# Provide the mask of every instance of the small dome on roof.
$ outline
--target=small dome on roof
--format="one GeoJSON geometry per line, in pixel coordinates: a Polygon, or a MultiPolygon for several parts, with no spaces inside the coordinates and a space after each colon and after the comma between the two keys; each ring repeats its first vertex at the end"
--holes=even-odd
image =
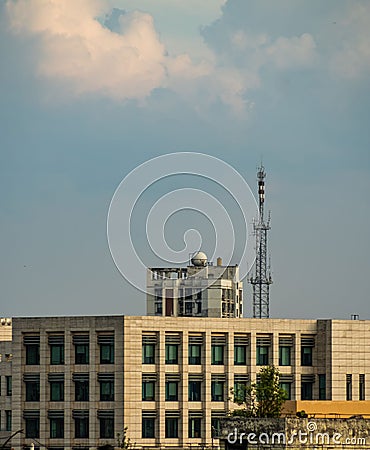
{"type": "Polygon", "coordinates": [[[207,264],[207,258],[206,254],[200,251],[196,253],[195,253],[192,258],[191,261],[194,266],[206,266],[207,264]]]}

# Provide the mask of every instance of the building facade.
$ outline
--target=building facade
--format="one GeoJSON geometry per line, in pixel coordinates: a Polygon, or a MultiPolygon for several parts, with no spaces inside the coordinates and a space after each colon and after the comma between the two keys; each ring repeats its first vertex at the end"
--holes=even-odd
{"type": "Polygon", "coordinates": [[[88,448],[110,443],[115,444],[116,429],[123,429],[117,425],[124,423],[123,414],[124,405],[123,384],[124,363],[123,358],[123,317],[70,317],[48,318],[13,319],[12,406],[12,431],[24,430],[12,439],[12,447],[19,448],[30,443],[34,438],[36,447],[38,442],[49,448],[88,448]]]}
{"type": "Polygon", "coordinates": [[[0,436],[1,442],[5,442],[12,429],[12,318],[1,318],[0,321],[0,394],[0,436]]]}
{"type": "Polygon", "coordinates": [[[285,411],[294,415],[298,408],[322,417],[347,417],[354,414],[370,415],[370,321],[356,320],[319,320],[198,318],[193,321],[186,317],[128,316],[13,318],[0,345],[12,358],[11,362],[1,362],[1,408],[2,430],[7,411],[12,411],[10,431],[15,434],[10,446],[17,450],[32,443],[54,449],[93,449],[106,444],[117,446],[117,436],[126,426],[128,435],[138,448],[166,448],[217,447],[215,436],[221,420],[229,410],[237,407],[233,400],[242,385],[256,380],[260,367],[272,363],[280,369],[282,386],[288,394],[285,411]]]}

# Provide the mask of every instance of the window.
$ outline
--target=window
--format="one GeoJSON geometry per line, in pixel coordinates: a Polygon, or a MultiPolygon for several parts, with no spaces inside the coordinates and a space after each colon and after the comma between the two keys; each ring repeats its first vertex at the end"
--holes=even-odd
{"type": "Polygon", "coordinates": [[[163,311],[162,302],[162,289],[155,289],[155,314],[158,315],[162,315],[163,311]]]}
{"type": "Polygon", "coordinates": [[[195,314],[201,314],[202,312],[202,302],[200,301],[196,301],[195,306],[195,314]]]}
{"type": "Polygon", "coordinates": [[[165,349],[165,363],[168,364],[178,364],[178,345],[176,344],[166,344],[165,349]]]}
{"type": "MultiPolygon", "coordinates": [[[[179,297],[178,304],[178,315],[180,316],[184,316],[184,302],[182,297],[179,297]]],[[[178,291],[181,292],[181,290],[178,291]]]]}
{"type": "Polygon", "coordinates": [[[111,380],[100,380],[100,401],[114,401],[114,380],[109,379],[111,380]]]}
{"type": "Polygon", "coordinates": [[[193,381],[189,381],[188,389],[189,391],[189,401],[201,401],[201,381],[195,380],[193,381]]]}
{"type": "Polygon", "coordinates": [[[100,347],[100,363],[103,364],[113,364],[114,362],[114,344],[101,344],[100,347]]]}
{"type": "Polygon", "coordinates": [[[168,401],[178,401],[178,382],[176,381],[166,381],[165,386],[165,400],[168,401]]]}
{"type": "Polygon", "coordinates": [[[142,349],[143,352],[142,357],[142,363],[145,364],[155,364],[155,345],[153,344],[143,344],[142,349]]]}
{"type": "Polygon", "coordinates": [[[12,429],[12,411],[8,410],[6,410],[5,413],[5,431],[11,431],[12,429]]]}
{"type": "Polygon", "coordinates": [[[313,390],[313,383],[311,382],[302,382],[301,385],[301,400],[312,400],[313,398],[312,394],[313,390]]]}
{"type": "Polygon", "coordinates": [[[241,404],[245,401],[246,397],[246,384],[241,382],[234,382],[234,402],[238,404],[241,404]]]}
{"type": "Polygon", "coordinates": [[[234,364],[237,365],[246,365],[246,346],[244,345],[235,345],[234,348],[234,364]]]}
{"type": "Polygon", "coordinates": [[[89,381],[87,380],[75,380],[75,401],[89,401],[89,381]]]}
{"type": "Polygon", "coordinates": [[[186,301],[185,304],[185,315],[190,316],[192,315],[193,307],[193,302],[191,301],[186,301]]]}
{"type": "Polygon", "coordinates": [[[50,438],[64,438],[64,419],[62,418],[50,418],[50,438]]]}
{"type": "Polygon", "coordinates": [[[6,376],[6,395],[8,396],[12,396],[12,377],[10,376],[6,376]]]}
{"type": "Polygon", "coordinates": [[[222,302],[222,317],[230,317],[230,314],[234,315],[235,307],[234,301],[231,299],[227,299],[227,300],[222,302]]]}
{"type": "Polygon", "coordinates": [[[224,363],[224,346],[215,344],[216,345],[212,345],[211,350],[211,364],[214,365],[223,365],[224,363]]]}
{"type": "Polygon", "coordinates": [[[142,438],[155,438],[155,418],[149,418],[143,417],[142,420],[142,438]]]}
{"type": "Polygon", "coordinates": [[[201,363],[201,345],[195,344],[189,344],[189,365],[200,365],[201,363]]]}
{"type": "Polygon", "coordinates": [[[162,303],[162,299],[161,301],[156,301],[155,304],[155,314],[158,315],[162,315],[163,311],[162,303]]]}
{"type": "Polygon", "coordinates": [[[54,334],[54,333],[48,335],[48,342],[50,349],[50,364],[53,365],[63,365],[64,363],[64,349],[65,351],[64,342],[64,334],[54,334]]]}
{"type": "Polygon", "coordinates": [[[211,382],[211,400],[214,401],[223,401],[224,399],[224,382],[222,381],[217,381],[215,380],[211,382]]]}
{"type": "Polygon", "coordinates": [[[38,344],[29,344],[31,345],[26,345],[26,365],[39,365],[40,363],[40,345],[38,344]]]}
{"type": "Polygon", "coordinates": [[[308,347],[302,346],[301,349],[301,365],[304,366],[312,366],[312,353],[313,347],[308,347]]]}
{"type": "Polygon", "coordinates": [[[89,344],[75,344],[75,363],[78,364],[88,364],[89,362],[89,344]]]}
{"type": "Polygon", "coordinates": [[[215,438],[221,434],[221,422],[220,418],[216,417],[218,418],[212,418],[211,421],[211,432],[212,438],[215,438]]]}
{"type": "Polygon", "coordinates": [[[280,382],[280,388],[284,390],[286,394],[285,400],[291,400],[291,383],[289,382],[280,382]]]}
{"type": "Polygon", "coordinates": [[[359,374],[359,400],[363,401],[364,399],[365,401],[365,374],[359,374]]]}
{"type": "Polygon", "coordinates": [[[291,364],[291,347],[289,346],[279,346],[279,366],[290,366],[291,364]]]}
{"type": "Polygon", "coordinates": [[[145,401],[154,401],[155,399],[155,381],[148,381],[144,380],[142,383],[142,400],[145,401]]]}
{"type": "Polygon", "coordinates": [[[98,334],[98,343],[100,347],[100,363],[103,364],[113,364],[114,362],[114,335],[112,334],[104,335],[100,334],[99,336],[98,334]]]}
{"type": "Polygon", "coordinates": [[[50,345],[50,364],[53,365],[60,365],[64,364],[64,345],[63,345],[57,344],[59,345],[50,345]]]}
{"type": "Polygon", "coordinates": [[[83,417],[77,417],[74,419],[75,423],[75,438],[88,438],[89,436],[89,418],[90,417],[87,416],[83,417]]]}
{"type": "Polygon", "coordinates": [[[320,374],[318,375],[319,379],[319,400],[326,400],[326,375],[324,374],[320,374]]]}
{"type": "Polygon", "coordinates": [[[256,363],[257,365],[261,366],[268,365],[269,363],[269,347],[265,346],[257,346],[256,363]]]}
{"type": "Polygon", "coordinates": [[[168,417],[166,417],[165,420],[165,437],[168,438],[178,438],[178,418],[168,417]]]}
{"type": "Polygon", "coordinates": [[[40,419],[39,418],[26,418],[25,421],[25,437],[28,438],[39,438],[40,419]]]}
{"type": "Polygon", "coordinates": [[[64,381],[50,381],[50,401],[64,401],[64,381]]]}
{"type": "Polygon", "coordinates": [[[191,418],[190,416],[189,420],[188,425],[189,423],[188,436],[190,438],[200,438],[201,436],[201,418],[191,418]]]}
{"type": "Polygon", "coordinates": [[[352,400],[352,374],[347,374],[346,377],[346,400],[348,401],[352,400]]]}
{"type": "Polygon", "coordinates": [[[185,291],[185,298],[184,295],[184,290],[180,290],[180,309],[181,315],[190,316],[192,316],[193,310],[193,302],[192,289],[190,288],[186,288],[185,291]]]}
{"type": "Polygon", "coordinates": [[[25,382],[26,390],[26,402],[39,402],[40,400],[40,382],[39,380],[35,380],[33,381],[27,381],[25,382]]]}
{"type": "Polygon", "coordinates": [[[101,417],[100,420],[100,438],[114,438],[114,418],[112,417],[101,417]]]}

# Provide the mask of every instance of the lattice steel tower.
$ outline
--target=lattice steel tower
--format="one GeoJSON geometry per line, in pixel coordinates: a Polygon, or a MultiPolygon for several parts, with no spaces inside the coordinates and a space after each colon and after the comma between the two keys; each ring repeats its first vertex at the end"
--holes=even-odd
{"type": "Polygon", "coordinates": [[[268,230],[270,230],[270,214],[269,212],[266,222],[264,216],[265,186],[264,180],[266,175],[264,167],[261,165],[257,171],[258,190],[259,200],[259,216],[258,221],[254,221],[253,225],[254,229],[254,233],[256,240],[256,256],[254,272],[249,281],[253,288],[253,318],[269,318],[269,287],[272,282],[272,279],[270,269],[270,264],[268,261],[268,230]]]}

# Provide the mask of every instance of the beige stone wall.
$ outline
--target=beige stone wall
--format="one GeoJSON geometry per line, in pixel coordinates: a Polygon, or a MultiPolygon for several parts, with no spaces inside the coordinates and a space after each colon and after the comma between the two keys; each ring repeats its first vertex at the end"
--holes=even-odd
{"type": "Polygon", "coordinates": [[[300,396],[300,374],[317,374],[315,366],[302,368],[300,364],[300,334],[316,336],[316,320],[296,320],[272,319],[268,320],[250,319],[219,319],[199,318],[191,320],[184,318],[144,317],[125,317],[125,360],[126,364],[125,375],[125,423],[130,431],[130,435],[135,442],[148,445],[163,443],[182,446],[204,444],[208,445],[212,442],[211,429],[212,411],[226,411],[236,406],[231,400],[230,390],[234,384],[234,375],[248,375],[253,382],[260,369],[256,364],[256,347],[257,337],[267,335],[271,336],[272,364],[279,366],[279,335],[292,335],[294,344],[292,366],[281,367],[281,372],[286,375],[292,375],[295,380],[293,387],[293,395],[300,396]],[[142,332],[156,332],[158,337],[156,365],[146,365],[141,363],[142,332]],[[177,331],[181,336],[180,356],[179,365],[166,365],[164,360],[166,335],[177,331]],[[189,334],[203,332],[202,366],[193,366],[188,364],[188,348],[189,334]],[[234,336],[245,333],[250,338],[247,366],[234,366],[234,336]],[[155,411],[157,415],[157,438],[143,441],[141,437],[141,429],[142,411],[155,411]],[[220,366],[211,365],[211,345],[212,335],[225,334],[225,364],[220,366]],[[164,397],[165,378],[166,374],[180,374],[180,393],[178,402],[165,402],[164,397]],[[156,384],[157,390],[155,402],[141,401],[141,383],[142,373],[156,375],[157,380],[156,384]],[[179,412],[179,439],[165,439],[165,413],[171,410],[179,412]],[[189,411],[202,411],[202,438],[188,438],[188,417],[189,411]],[[202,375],[202,402],[188,402],[188,385],[189,375],[202,375]],[[221,402],[211,401],[211,378],[218,375],[225,380],[225,400],[221,402]]]}
{"type": "Polygon", "coordinates": [[[12,319],[10,318],[0,318],[0,342],[5,341],[11,341],[12,339],[12,319]]]}
{"type": "MultiPolygon", "coordinates": [[[[4,438],[10,434],[6,429],[6,415],[12,411],[12,397],[7,390],[7,378],[12,376],[12,341],[0,341],[0,353],[1,357],[0,362],[0,375],[1,379],[0,386],[0,424],[1,422],[0,431],[0,438],[6,439],[4,438]]],[[[0,442],[4,442],[3,440],[0,442]]]]}
{"type": "MultiPolygon", "coordinates": [[[[99,439],[99,421],[97,417],[97,410],[114,410],[116,432],[123,430],[123,379],[124,375],[123,346],[123,317],[115,316],[105,317],[69,317],[13,319],[13,431],[26,428],[23,416],[25,410],[40,410],[40,436],[39,441],[46,446],[71,448],[83,446],[95,448],[106,443],[115,444],[116,439],[99,439]],[[97,336],[98,332],[114,332],[115,338],[115,355],[114,364],[100,364],[97,336]],[[72,341],[72,334],[82,332],[90,333],[89,365],[75,364],[74,357],[74,347],[72,341]],[[65,365],[50,365],[50,350],[47,336],[52,333],[60,333],[65,335],[65,365]],[[36,333],[40,335],[40,365],[26,365],[23,337],[30,333],[36,333]],[[97,373],[114,373],[115,379],[115,402],[99,402],[99,386],[97,373]],[[72,373],[86,373],[90,374],[90,402],[76,402],[72,373]],[[72,417],[72,410],[89,410],[89,439],[75,439],[74,434],[74,421],[72,417]],[[40,374],[40,402],[26,402],[23,378],[25,373],[29,374],[33,373],[40,374]],[[64,402],[51,402],[48,378],[48,373],[63,373],[65,378],[64,395],[64,402]],[[48,415],[48,410],[64,410],[65,423],[63,439],[50,439],[50,429],[48,415]]],[[[25,445],[29,446],[33,439],[28,439],[22,434],[18,434],[12,441],[12,447],[19,448],[25,445]]]]}
{"type": "Polygon", "coordinates": [[[333,389],[332,387],[332,400],[346,400],[346,375],[352,375],[352,400],[359,400],[359,374],[365,374],[365,398],[370,399],[370,330],[369,321],[361,320],[331,320],[332,332],[332,360],[331,364],[333,389]]]}
{"type": "Polygon", "coordinates": [[[6,413],[12,410],[12,398],[7,391],[7,378],[12,376],[12,318],[0,318],[0,378],[1,376],[0,385],[0,437],[3,443],[9,433],[6,431],[6,413]]]}
{"type": "MultiPolygon", "coordinates": [[[[13,320],[13,341],[0,342],[0,352],[13,353],[13,362],[0,362],[0,373],[2,377],[2,394],[4,394],[4,376],[13,374],[13,397],[0,396],[0,409],[3,421],[5,408],[13,409],[13,432],[24,427],[24,410],[39,410],[41,419],[40,442],[48,446],[69,448],[83,446],[92,448],[105,443],[115,444],[115,439],[99,439],[99,422],[96,411],[106,409],[115,411],[115,435],[128,425],[128,435],[139,446],[185,447],[212,444],[211,425],[212,413],[217,416],[233,407],[230,390],[234,384],[234,377],[243,376],[254,382],[261,367],[256,365],[256,347],[259,339],[267,339],[270,343],[270,362],[279,368],[282,375],[292,380],[292,401],[287,403],[287,412],[294,415],[296,410],[304,409],[313,414],[333,412],[346,415],[363,414],[369,406],[370,396],[370,321],[257,319],[180,318],[145,316],[108,316],[94,317],[18,318],[13,320]],[[115,361],[113,365],[100,365],[97,332],[115,331],[115,361]],[[75,365],[72,338],[73,333],[85,331],[90,335],[90,362],[87,366],[75,365]],[[301,380],[308,377],[314,380],[313,397],[316,401],[319,397],[318,375],[326,373],[327,379],[326,397],[334,401],[301,402],[301,380]],[[50,366],[50,349],[48,343],[48,334],[57,332],[65,335],[65,364],[61,366],[50,366]],[[29,366],[25,365],[25,348],[22,337],[30,333],[40,334],[40,366],[29,366]],[[85,403],[75,402],[72,373],[90,372],[90,401],[85,403]],[[83,440],[74,438],[74,423],[71,412],[78,409],[88,409],[90,414],[90,438],[83,440]],[[115,402],[100,402],[97,373],[115,373],[115,402]],[[49,419],[47,415],[49,410],[65,410],[65,438],[61,440],[50,439],[49,419]],[[64,372],[65,378],[65,402],[50,402],[48,374],[64,372]],[[40,373],[41,393],[40,402],[25,402],[24,374],[40,373]],[[188,365],[188,349],[189,339],[196,334],[203,336],[201,365],[188,365]],[[156,358],[154,364],[142,364],[142,345],[143,333],[156,338],[156,358]],[[165,364],[166,337],[178,334],[179,346],[179,365],[165,364]],[[225,347],[225,365],[211,365],[211,339],[224,337],[225,347]],[[234,342],[241,336],[248,337],[247,365],[234,365],[234,342]],[[166,412],[179,414],[179,437],[175,439],[165,438],[165,422],[166,412]],[[155,439],[142,439],[142,418],[143,412],[156,414],[155,439]],[[279,366],[279,338],[291,338],[291,366],[279,366]],[[197,438],[188,438],[188,413],[199,413],[202,418],[201,436],[197,438]],[[154,401],[142,401],[142,384],[143,374],[156,380],[156,393],[154,401]],[[179,398],[177,402],[165,400],[165,387],[166,377],[176,377],[179,381],[179,398]],[[200,402],[189,402],[188,397],[188,384],[191,376],[202,380],[202,396],[200,402]],[[314,342],[312,366],[301,366],[301,339],[310,339],[314,342]],[[224,401],[211,401],[211,377],[218,377],[225,382],[224,401]],[[361,373],[365,375],[366,401],[358,402],[358,378],[361,373]],[[349,373],[353,376],[353,401],[346,401],[346,377],[349,373]]],[[[19,448],[31,442],[19,434],[12,442],[13,448],[19,448]]],[[[6,332],[9,337],[9,327],[6,332]]]]}

